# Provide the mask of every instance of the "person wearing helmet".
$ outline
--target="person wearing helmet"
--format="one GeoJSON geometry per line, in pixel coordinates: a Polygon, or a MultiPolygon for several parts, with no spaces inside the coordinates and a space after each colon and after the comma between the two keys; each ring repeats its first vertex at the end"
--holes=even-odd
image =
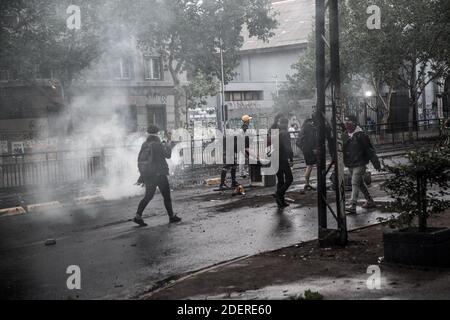
{"type": "MultiPolygon", "coordinates": [[[[231,188],[235,188],[239,186],[239,184],[236,179],[236,168],[238,152],[237,147],[237,137],[234,137],[234,151],[233,149],[234,157],[234,162],[231,164],[226,162],[226,137],[224,137],[223,145],[224,155],[224,164],[222,168],[220,185],[219,187],[219,191],[223,191],[229,189],[225,182],[228,170],[230,170],[231,174],[232,183],[231,188]]],[[[241,119],[243,123],[241,128],[244,134],[249,127],[250,121],[253,118],[247,115],[244,115],[241,119]]],[[[245,144],[245,153],[248,157],[249,142],[248,137],[246,137],[245,144]]]]}
{"type": "Polygon", "coordinates": [[[244,134],[249,127],[250,123],[250,122],[253,118],[252,117],[248,115],[243,115],[241,119],[243,123],[242,127],[240,127],[244,130],[244,134]]]}

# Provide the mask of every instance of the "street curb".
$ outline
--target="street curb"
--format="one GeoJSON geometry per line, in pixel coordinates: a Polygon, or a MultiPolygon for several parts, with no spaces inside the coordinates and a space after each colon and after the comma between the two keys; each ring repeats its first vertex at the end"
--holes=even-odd
{"type": "Polygon", "coordinates": [[[73,201],[74,201],[75,205],[80,205],[96,203],[100,202],[105,201],[104,197],[100,195],[90,195],[92,196],[87,196],[75,198],[73,201]]]}
{"type": "Polygon", "coordinates": [[[27,205],[27,212],[30,213],[36,213],[41,212],[45,210],[52,209],[61,208],[64,206],[58,201],[53,201],[51,202],[41,203],[29,205],[27,205]]]}
{"type": "MultiPolygon", "coordinates": [[[[63,208],[64,207],[70,206],[70,203],[62,203],[59,201],[50,201],[52,202],[39,203],[22,206],[0,209],[0,218],[31,213],[38,213],[42,212],[46,210],[63,208]]],[[[72,200],[75,205],[83,205],[97,203],[101,202],[106,201],[103,197],[104,196],[96,195],[89,196],[79,197],[72,200]]]]}
{"type": "Polygon", "coordinates": [[[1,209],[0,212],[0,217],[5,217],[19,215],[27,213],[23,207],[13,207],[11,208],[1,209]]]}

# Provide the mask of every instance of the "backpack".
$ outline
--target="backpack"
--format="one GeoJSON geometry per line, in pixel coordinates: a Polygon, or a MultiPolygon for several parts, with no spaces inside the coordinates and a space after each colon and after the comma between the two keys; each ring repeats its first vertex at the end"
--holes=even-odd
{"type": "Polygon", "coordinates": [[[313,147],[316,143],[318,136],[317,127],[311,124],[309,128],[305,127],[301,132],[299,137],[296,142],[296,146],[302,150],[303,152],[307,147],[313,145],[313,147]]]}
{"type": "Polygon", "coordinates": [[[138,157],[138,169],[141,175],[142,176],[146,176],[150,174],[151,174],[151,170],[153,159],[153,153],[152,151],[153,147],[153,143],[147,143],[147,142],[142,145],[142,147],[138,157]]]}

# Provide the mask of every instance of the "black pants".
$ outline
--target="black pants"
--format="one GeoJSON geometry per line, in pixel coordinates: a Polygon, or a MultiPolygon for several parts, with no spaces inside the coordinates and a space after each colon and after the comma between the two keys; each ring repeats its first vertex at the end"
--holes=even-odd
{"type": "Polygon", "coordinates": [[[163,175],[155,175],[157,176],[148,177],[144,178],[145,187],[146,191],[144,198],[140,201],[137,212],[137,215],[141,216],[148,203],[152,200],[156,190],[156,187],[158,187],[164,199],[164,204],[168,214],[170,218],[174,215],[173,212],[171,199],[169,182],[167,176],[163,175]]]}
{"type": "Polygon", "coordinates": [[[291,168],[288,162],[280,162],[279,167],[279,169],[277,173],[277,181],[278,179],[277,188],[277,196],[283,199],[286,192],[292,183],[293,181],[293,177],[292,173],[291,168]]]}
{"type": "Polygon", "coordinates": [[[222,169],[221,176],[221,186],[223,186],[225,185],[226,175],[229,169],[231,171],[231,175],[232,183],[233,186],[237,184],[236,179],[236,165],[234,164],[225,164],[222,169]]]}

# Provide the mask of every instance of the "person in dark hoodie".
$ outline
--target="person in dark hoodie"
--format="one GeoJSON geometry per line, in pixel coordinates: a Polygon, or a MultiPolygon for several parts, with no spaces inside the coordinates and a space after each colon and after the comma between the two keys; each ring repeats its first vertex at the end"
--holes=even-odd
{"type": "Polygon", "coordinates": [[[352,188],[352,192],[349,206],[347,207],[346,211],[351,214],[355,214],[359,192],[361,191],[367,201],[362,207],[367,209],[375,207],[375,204],[364,182],[364,178],[367,168],[367,163],[371,162],[376,170],[381,171],[381,166],[373,146],[368,136],[357,124],[357,120],[355,116],[349,115],[345,117],[344,125],[347,132],[343,134],[344,165],[350,170],[352,188]]]}
{"type": "Polygon", "coordinates": [[[288,130],[289,128],[289,120],[285,118],[280,118],[278,123],[279,135],[279,169],[277,173],[277,178],[278,182],[277,184],[276,201],[279,208],[284,208],[290,205],[285,201],[285,194],[288,189],[293,181],[293,177],[291,167],[293,163],[293,151],[292,151],[290,134],[288,130]]]}
{"type": "Polygon", "coordinates": [[[280,119],[284,118],[284,114],[282,113],[277,113],[274,118],[273,124],[271,125],[270,129],[279,129],[279,123],[280,119]]]}
{"type": "Polygon", "coordinates": [[[303,151],[304,159],[306,164],[305,177],[305,182],[304,191],[315,190],[310,184],[310,178],[313,168],[317,163],[317,156],[318,136],[317,127],[312,117],[311,119],[306,119],[302,127],[299,139],[297,141],[297,146],[303,151]]]}
{"type": "Polygon", "coordinates": [[[141,175],[138,182],[142,182],[145,186],[145,196],[140,202],[135,217],[132,221],[141,226],[147,226],[142,217],[143,212],[148,204],[152,199],[155,193],[157,187],[158,187],[164,199],[164,204],[168,214],[170,223],[180,222],[181,218],[177,217],[173,211],[168,177],[169,171],[166,159],[171,159],[171,147],[166,143],[161,141],[157,134],[159,132],[159,128],[154,125],[150,125],[148,129],[149,136],[142,146],[138,158],[138,167],[141,175]]]}

